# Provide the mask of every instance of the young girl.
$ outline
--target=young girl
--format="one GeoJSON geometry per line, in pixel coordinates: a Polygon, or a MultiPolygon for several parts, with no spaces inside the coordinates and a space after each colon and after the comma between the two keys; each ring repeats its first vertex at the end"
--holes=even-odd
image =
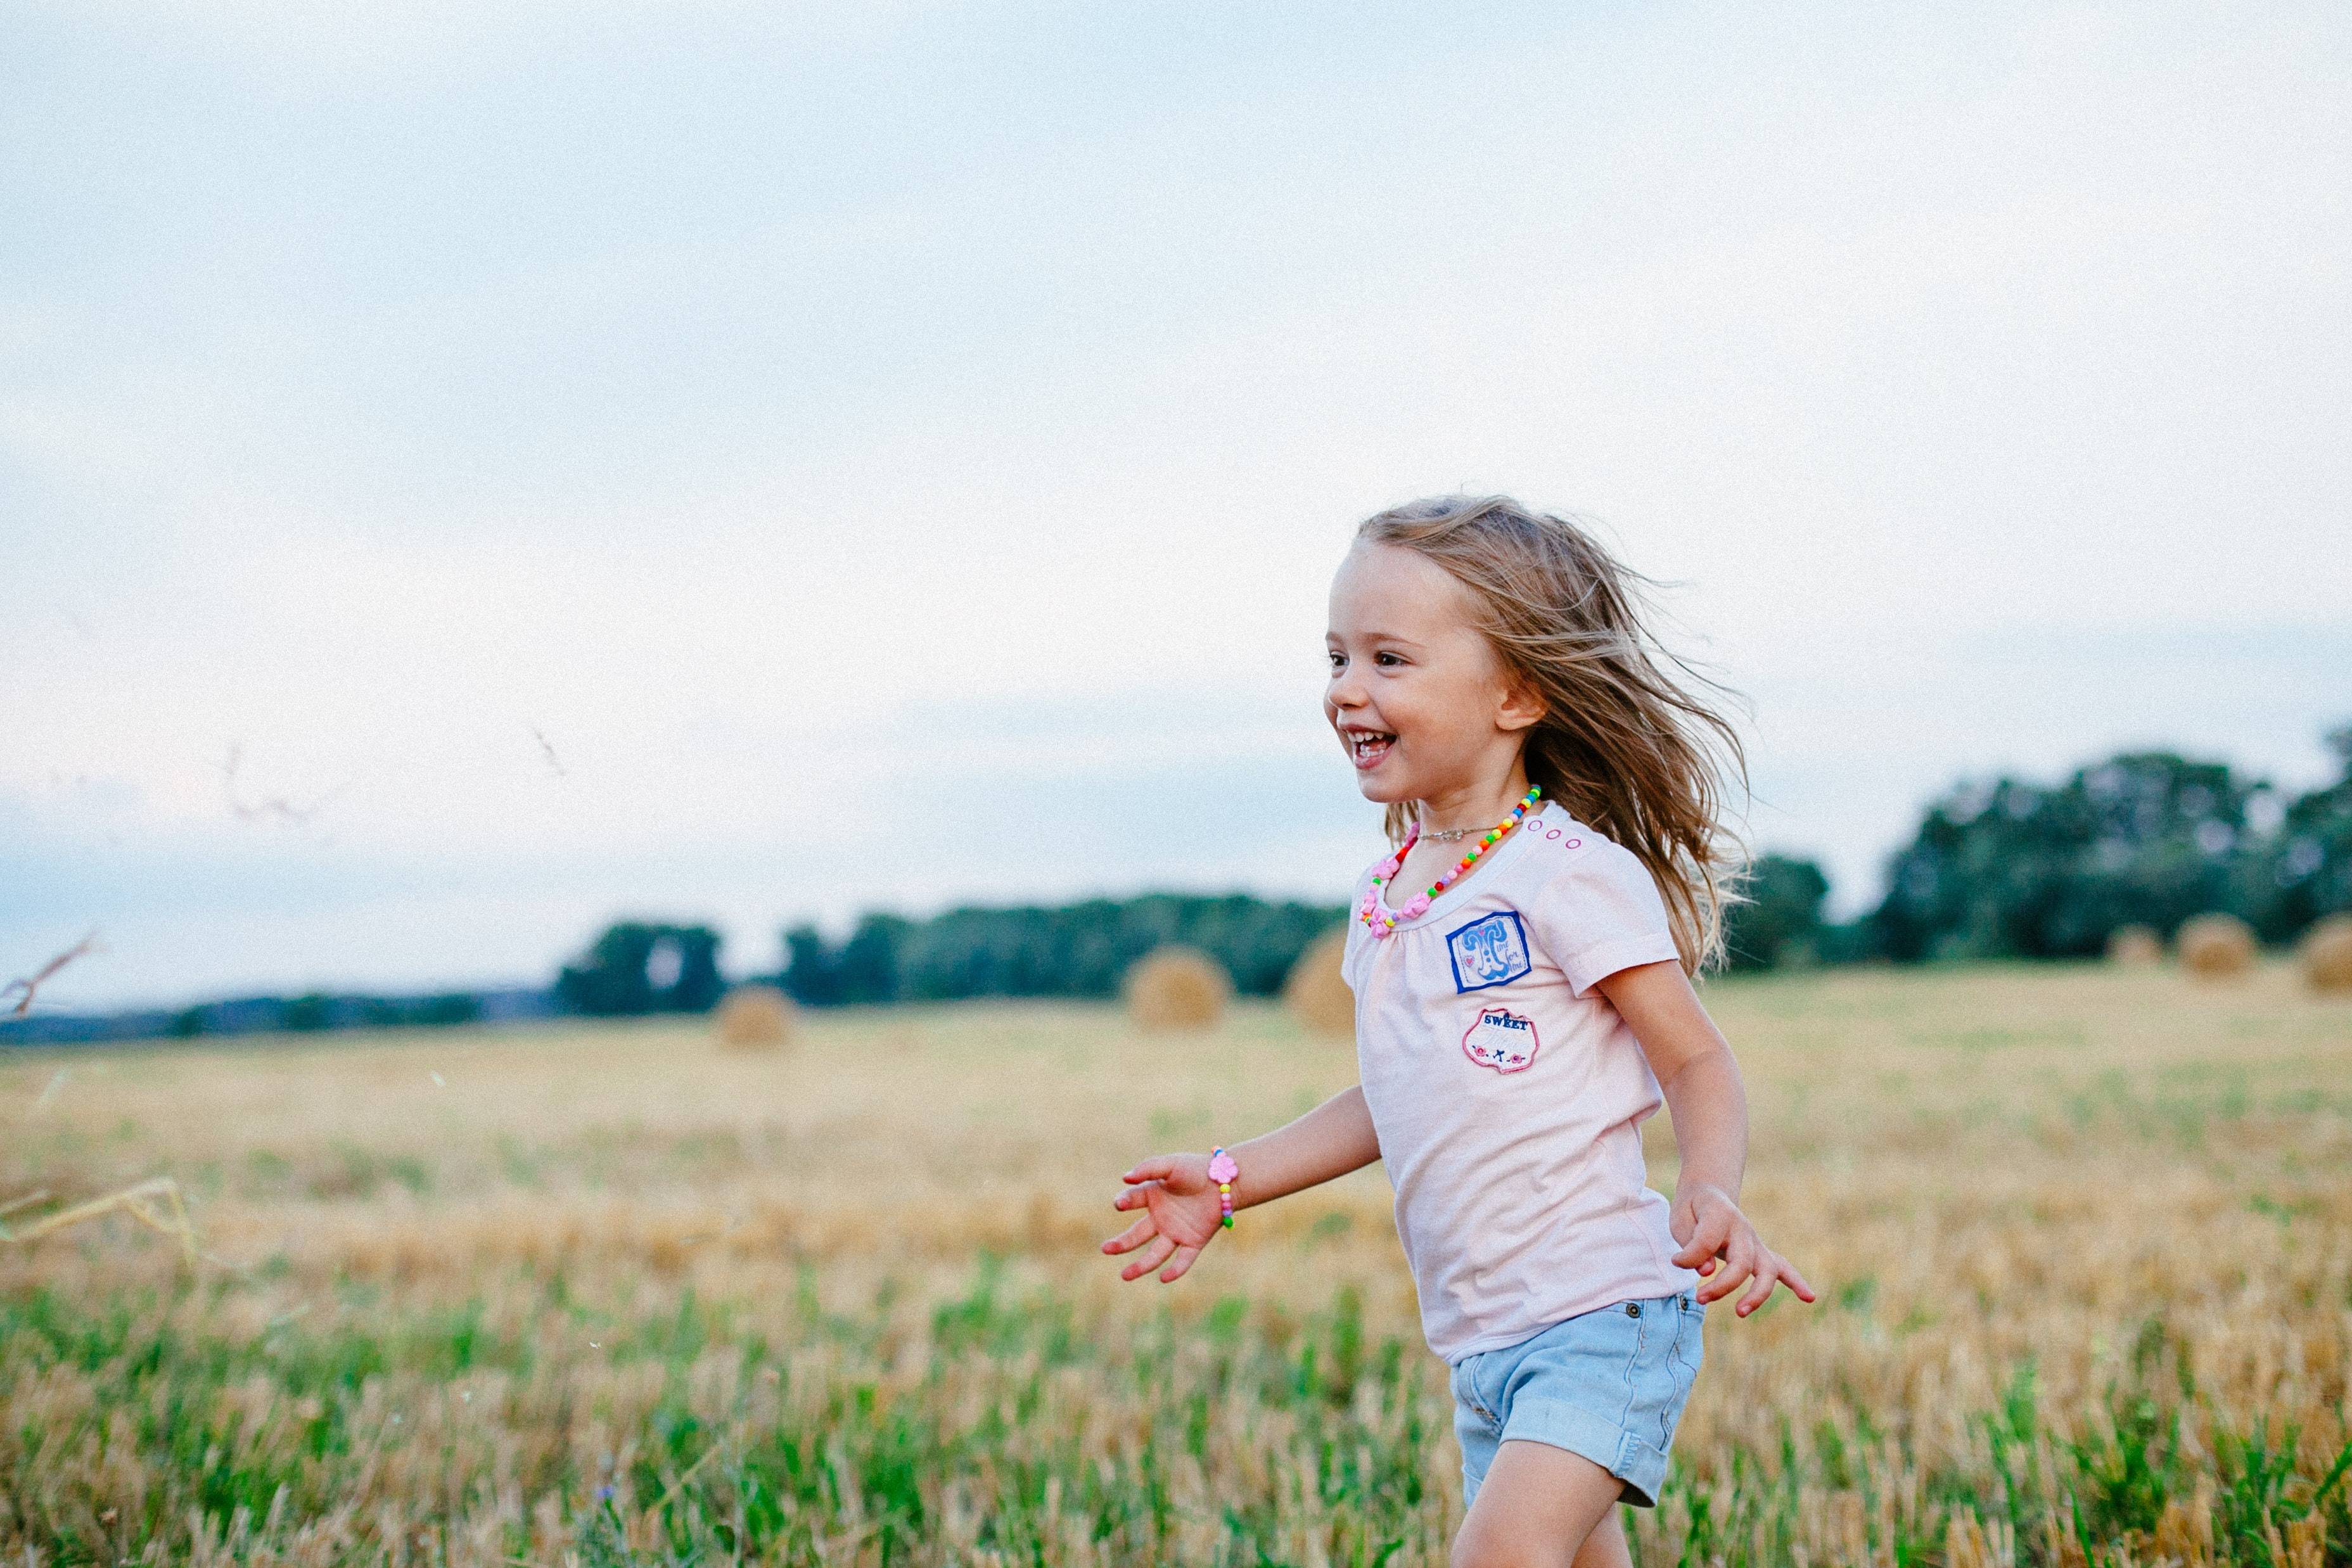
{"type": "Polygon", "coordinates": [[[1458,1564],[1625,1564],[1631,1561],[1613,1503],[1653,1505],[1701,1353],[1704,1306],[1734,1295],[1745,1318],[1782,1281],[1807,1302],[1814,1292],[1738,1207],[1748,1136],[1742,1077],[1688,980],[1718,946],[1717,750],[1738,757],[1730,728],[1682,685],[1636,614],[1632,574],[1576,527],[1504,500],[1454,497],[1403,506],[1365,522],[1331,589],[1326,713],[1398,848],[1358,885],[1343,968],[1356,997],[1360,1082],[1282,1129],[1213,1154],[1160,1155],[1129,1170],[1117,1208],[1145,1211],[1104,1251],[1142,1251],[1121,1274],[1175,1281],[1239,1210],[1385,1160],[1430,1346],[1451,1365],[1468,1512],[1452,1554],[1458,1564]],[[1671,1109],[1683,1162],[1673,1203],[1647,1187],[1639,1130],[1663,1100],[1671,1109]]]}

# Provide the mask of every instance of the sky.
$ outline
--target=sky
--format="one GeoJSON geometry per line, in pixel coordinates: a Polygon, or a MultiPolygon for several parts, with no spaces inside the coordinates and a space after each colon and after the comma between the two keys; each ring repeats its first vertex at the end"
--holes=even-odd
{"type": "Polygon", "coordinates": [[[1325,590],[1358,520],[1417,495],[1500,492],[1585,518],[1659,589],[1672,642],[1748,699],[1749,844],[1822,859],[1842,914],[1866,907],[1923,805],[1962,778],[2055,774],[2126,746],[2180,747],[2300,788],[2329,775],[2321,737],[2352,704],[2352,12],[2335,3],[2004,5],[754,5],[24,2],[0,16],[0,972],[26,972],[95,927],[105,944],[42,992],[59,1009],[291,990],[539,983],[613,916],[712,920],[733,973],[772,967],[787,924],[1167,887],[1338,899],[1381,844],[1318,710],[1325,590]]]}

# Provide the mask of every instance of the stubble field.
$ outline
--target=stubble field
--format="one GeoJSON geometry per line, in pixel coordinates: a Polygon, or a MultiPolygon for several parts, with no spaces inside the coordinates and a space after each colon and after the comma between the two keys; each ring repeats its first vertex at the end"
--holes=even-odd
{"type": "MultiPolygon", "coordinates": [[[[0,1204],[39,1188],[68,1201],[164,1175],[186,1188],[206,1257],[190,1275],[171,1244],[114,1219],[0,1254],[0,1561],[312,1563],[1440,1563],[1461,1504],[1443,1368],[1423,1348],[1378,1170],[1247,1215],[1180,1286],[1121,1285],[1097,1251],[1118,1171],[1143,1153],[1245,1137],[1353,1081],[1352,1050],[1249,1007],[1211,1036],[1137,1036],[1110,1009],[1000,1006],[832,1015],[780,1055],[722,1054],[688,1023],[0,1057],[0,1204]]],[[[1748,1324],[1717,1312],[1664,1506],[1631,1515],[1643,1563],[2352,1563],[2347,1380],[2352,1370],[2352,1004],[2308,997],[2283,968],[2213,988],[2166,972],[2072,968],[1793,976],[1707,988],[1748,1072],[1757,1124],[1748,1207],[1824,1292],[1813,1309],[1783,1299],[1748,1324]]],[[[1649,1139],[1654,1181],[1671,1187],[1673,1143],[1662,1121],[1649,1139]]]]}

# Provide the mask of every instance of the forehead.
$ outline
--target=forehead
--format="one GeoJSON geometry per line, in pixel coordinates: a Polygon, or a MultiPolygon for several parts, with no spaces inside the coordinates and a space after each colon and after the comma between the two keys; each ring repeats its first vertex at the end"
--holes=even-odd
{"type": "Polygon", "coordinates": [[[1471,608],[1466,589],[1443,568],[1417,551],[1391,544],[1358,543],[1342,561],[1333,581],[1330,598],[1330,627],[1335,635],[1391,635],[1428,642],[1449,631],[1468,630],[1471,608]]]}

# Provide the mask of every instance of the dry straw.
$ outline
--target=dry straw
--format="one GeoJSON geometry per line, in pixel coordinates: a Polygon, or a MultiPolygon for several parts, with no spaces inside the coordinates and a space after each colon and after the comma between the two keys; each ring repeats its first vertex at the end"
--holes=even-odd
{"type": "Polygon", "coordinates": [[[2148,967],[2160,964],[2164,955],[2163,940],[2154,929],[2143,925],[2129,925],[2116,928],[2108,938],[2105,952],[2109,963],[2126,967],[2148,967]]]}
{"type": "Polygon", "coordinates": [[[2227,978],[2246,974],[2254,965],[2258,951],[2252,932],[2244,922],[2232,915],[2216,913],[2199,915],[2184,923],[2176,936],[2176,946],[2183,967],[2191,974],[2208,979],[2227,978]]]}
{"type": "Polygon", "coordinates": [[[721,1047],[737,1050],[772,1050],[789,1045],[795,1030],[795,1010],[790,999],[777,988],[762,985],[744,985],[732,989],[717,1008],[713,1022],[713,1037],[721,1047]]]}
{"type": "Polygon", "coordinates": [[[1129,969],[1125,983],[1131,1022],[1144,1030],[1208,1029],[1221,1021],[1233,987],[1224,968],[1205,954],[1188,947],[1168,946],[1156,950],[1129,969]]]}
{"type": "Polygon", "coordinates": [[[1355,1019],[1355,998],[1340,972],[1346,937],[1344,929],[1329,933],[1309,945],[1292,967],[1286,982],[1284,997],[1286,1007],[1304,1027],[1314,1032],[1337,1035],[1352,1034],[1355,1019]]]}
{"type": "Polygon", "coordinates": [[[2300,946],[2303,972],[2309,986],[2321,992],[2352,992],[2352,915],[2338,915],[2319,922],[2306,934],[2300,946]]]}
{"type": "MultiPolygon", "coordinates": [[[[199,1259],[196,1235],[187,1215],[182,1193],[175,1180],[160,1176],[13,1228],[0,1223],[0,1241],[28,1246],[46,1236],[116,1213],[124,1213],[150,1229],[178,1241],[185,1265],[193,1271],[199,1259]]],[[[41,1190],[0,1206],[0,1218],[47,1202],[49,1195],[41,1190]]]]}

